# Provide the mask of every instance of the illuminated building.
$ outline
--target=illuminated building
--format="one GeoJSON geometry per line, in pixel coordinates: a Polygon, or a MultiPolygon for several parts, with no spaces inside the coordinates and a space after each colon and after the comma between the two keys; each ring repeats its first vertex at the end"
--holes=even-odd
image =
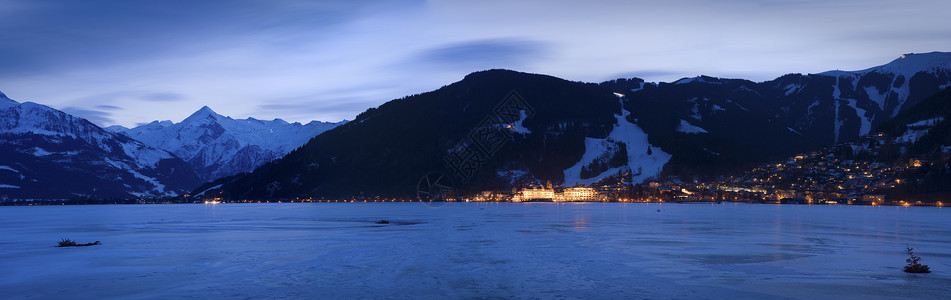
{"type": "Polygon", "coordinates": [[[563,197],[564,201],[598,201],[599,194],[594,188],[586,187],[572,187],[570,188],[566,188],[563,193],[563,197]]]}
{"type": "Polygon", "coordinates": [[[530,188],[528,189],[523,189],[520,197],[521,201],[526,201],[551,200],[555,199],[554,190],[550,188],[530,188]]]}

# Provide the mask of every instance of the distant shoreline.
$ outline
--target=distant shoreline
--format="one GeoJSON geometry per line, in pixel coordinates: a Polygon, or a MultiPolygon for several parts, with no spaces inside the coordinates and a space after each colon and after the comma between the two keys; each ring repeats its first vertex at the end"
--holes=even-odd
{"type": "Polygon", "coordinates": [[[222,204],[280,204],[303,203],[428,203],[455,204],[498,203],[525,204],[593,204],[597,203],[638,204],[677,204],[692,205],[757,204],[785,205],[796,206],[876,206],[899,207],[944,207],[948,205],[934,203],[914,204],[824,204],[757,202],[739,202],[725,201],[719,202],[697,201],[666,201],[660,202],[656,201],[650,202],[620,201],[528,201],[524,202],[502,201],[436,201],[436,202],[406,199],[393,201],[387,200],[308,200],[304,201],[298,200],[270,200],[220,201],[209,202],[201,201],[178,201],[124,200],[111,200],[80,202],[68,200],[24,200],[0,202],[0,206],[54,206],[77,205],[158,205],[187,204],[215,205],[222,204]]]}

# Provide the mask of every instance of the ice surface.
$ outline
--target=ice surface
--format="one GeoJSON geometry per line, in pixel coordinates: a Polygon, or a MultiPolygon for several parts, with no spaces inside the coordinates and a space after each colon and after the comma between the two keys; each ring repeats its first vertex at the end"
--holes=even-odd
{"type": "Polygon", "coordinates": [[[461,203],[432,208],[419,203],[314,203],[308,204],[127,205],[0,207],[0,288],[4,299],[49,298],[92,299],[138,298],[161,299],[385,299],[486,298],[551,299],[765,299],[788,298],[813,299],[948,299],[951,295],[951,218],[945,208],[840,206],[580,203],[573,204],[461,203]],[[904,274],[905,246],[912,246],[934,272],[929,274],[904,274]],[[60,248],[52,247],[63,237],[82,243],[101,241],[99,246],[60,248]],[[379,218],[391,221],[388,225],[374,224],[379,218]]]}

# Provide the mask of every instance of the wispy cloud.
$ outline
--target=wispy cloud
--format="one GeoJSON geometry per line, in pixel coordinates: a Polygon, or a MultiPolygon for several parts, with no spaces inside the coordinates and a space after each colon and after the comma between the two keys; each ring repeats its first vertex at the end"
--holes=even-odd
{"type": "Polygon", "coordinates": [[[463,68],[473,71],[473,67],[485,69],[494,68],[512,68],[525,65],[532,62],[543,60],[550,51],[550,44],[526,39],[491,39],[489,40],[476,40],[442,45],[422,51],[416,55],[409,63],[414,64],[434,65],[438,67],[463,68]]]}
{"type": "Polygon", "coordinates": [[[155,92],[151,93],[144,93],[139,96],[139,98],[146,101],[161,102],[168,102],[181,101],[187,99],[184,95],[179,93],[161,92],[155,92]]]}
{"type": "Polygon", "coordinates": [[[556,0],[408,1],[364,0],[360,1],[258,0],[210,1],[173,0],[153,2],[110,0],[96,1],[0,1],[0,28],[17,30],[0,30],[0,89],[26,101],[99,112],[86,114],[100,122],[113,121],[128,126],[152,120],[180,120],[204,104],[225,115],[266,119],[278,117],[291,121],[347,119],[391,99],[435,89],[460,79],[470,72],[498,67],[552,75],[572,80],[600,81],[623,77],[640,77],[649,81],[668,81],[699,75],[767,80],[789,72],[811,73],[834,69],[861,69],[884,63],[906,52],[951,51],[949,0],[921,0],[898,4],[890,0],[735,0],[631,1],[613,0],[567,1],[556,0]]]}
{"type": "Polygon", "coordinates": [[[109,105],[96,105],[95,108],[106,110],[121,110],[122,108],[117,106],[109,105]]]}
{"type": "Polygon", "coordinates": [[[110,117],[114,114],[109,112],[98,110],[87,109],[75,107],[65,107],[60,110],[69,114],[83,118],[99,126],[105,126],[114,123],[114,119],[110,117]]]}

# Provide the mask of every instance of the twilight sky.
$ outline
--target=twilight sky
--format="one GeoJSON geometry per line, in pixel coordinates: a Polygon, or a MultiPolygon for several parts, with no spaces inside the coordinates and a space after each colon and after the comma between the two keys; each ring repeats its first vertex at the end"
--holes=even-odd
{"type": "Polygon", "coordinates": [[[886,63],[907,52],[951,51],[951,0],[758,0],[590,1],[499,0],[357,1],[277,0],[179,1],[70,1],[0,0],[0,90],[15,100],[45,104],[88,119],[98,124],[131,126],[153,120],[180,121],[204,105],[235,118],[338,121],[352,118],[364,110],[406,95],[432,90],[456,81],[474,71],[497,68],[547,74],[571,80],[597,82],[622,77],[639,77],[651,81],[669,81],[702,74],[765,81],[787,73],[816,73],[833,69],[856,70],[886,63]]]}

